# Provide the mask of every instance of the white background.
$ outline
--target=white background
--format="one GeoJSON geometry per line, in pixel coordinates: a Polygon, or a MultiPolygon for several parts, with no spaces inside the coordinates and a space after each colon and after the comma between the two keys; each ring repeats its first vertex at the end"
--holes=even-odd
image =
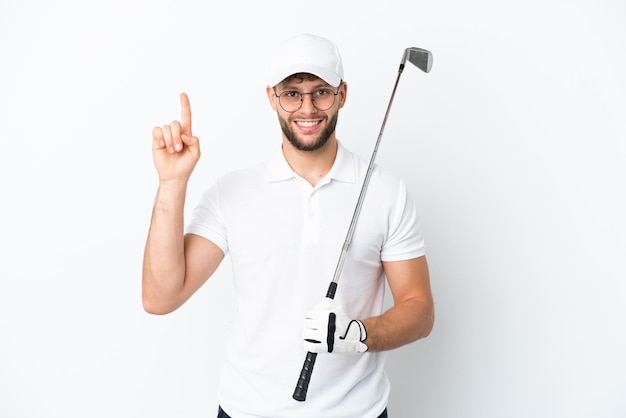
{"type": "Polygon", "coordinates": [[[288,35],[307,30],[333,39],[342,51],[349,95],[339,120],[338,138],[368,159],[378,133],[403,50],[413,45],[433,51],[434,65],[430,75],[408,66],[403,74],[377,160],[404,177],[419,208],[427,243],[438,318],[431,337],[390,353],[388,367],[393,392],[389,407],[392,418],[626,417],[626,104],[626,5],[620,0],[502,2],[485,0],[354,2],[233,1],[229,2],[110,0],[106,2],[4,0],[0,2],[0,414],[2,418],[211,417],[216,415],[215,392],[232,310],[229,262],[184,306],[169,316],[146,315],[140,301],[140,267],[157,181],[150,154],[151,128],[179,117],[178,93],[189,93],[203,155],[190,184],[188,211],[218,174],[257,161],[281,140],[278,125],[265,96],[267,50],[288,35]]]}

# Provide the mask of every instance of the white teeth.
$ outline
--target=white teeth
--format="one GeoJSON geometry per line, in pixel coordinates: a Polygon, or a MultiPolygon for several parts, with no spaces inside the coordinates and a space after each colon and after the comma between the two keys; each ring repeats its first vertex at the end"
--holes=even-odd
{"type": "Polygon", "coordinates": [[[297,121],[296,123],[301,126],[306,127],[311,127],[316,125],[320,122],[316,121],[297,121]]]}

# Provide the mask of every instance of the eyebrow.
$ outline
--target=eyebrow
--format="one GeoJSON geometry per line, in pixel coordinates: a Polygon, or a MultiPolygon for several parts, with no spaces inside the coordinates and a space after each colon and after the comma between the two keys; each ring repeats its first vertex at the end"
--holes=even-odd
{"type": "MultiPolygon", "coordinates": [[[[296,86],[296,84],[300,84],[302,83],[297,83],[289,82],[284,84],[282,87],[284,90],[282,91],[296,91],[300,92],[300,88],[296,86]]],[[[321,83],[315,84],[310,89],[314,90],[322,88],[328,88],[332,90],[334,86],[330,86],[329,84],[322,81],[321,83]]]]}

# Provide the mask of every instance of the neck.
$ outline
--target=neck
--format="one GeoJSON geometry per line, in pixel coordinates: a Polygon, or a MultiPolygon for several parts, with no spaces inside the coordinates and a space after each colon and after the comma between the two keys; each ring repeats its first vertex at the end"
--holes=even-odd
{"type": "Polygon", "coordinates": [[[282,150],[287,162],[294,172],[306,180],[313,186],[314,186],[329,172],[333,165],[337,154],[338,146],[337,139],[333,135],[324,146],[314,151],[302,151],[297,149],[285,138],[283,138],[282,150]]]}

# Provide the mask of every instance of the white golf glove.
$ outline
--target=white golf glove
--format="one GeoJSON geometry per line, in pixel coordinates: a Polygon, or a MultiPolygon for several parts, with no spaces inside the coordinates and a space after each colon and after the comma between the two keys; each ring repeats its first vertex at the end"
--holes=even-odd
{"type": "Polygon", "coordinates": [[[344,311],[342,306],[337,304],[333,299],[326,297],[311,311],[307,315],[303,322],[303,326],[302,333],[304,341],[304,346],[307,351],[317,353],[345,353],[354,352],[361,353],[368,350],[368,346],[362,342],[368,337],[362,321],[349,319],[344,311]]]}

